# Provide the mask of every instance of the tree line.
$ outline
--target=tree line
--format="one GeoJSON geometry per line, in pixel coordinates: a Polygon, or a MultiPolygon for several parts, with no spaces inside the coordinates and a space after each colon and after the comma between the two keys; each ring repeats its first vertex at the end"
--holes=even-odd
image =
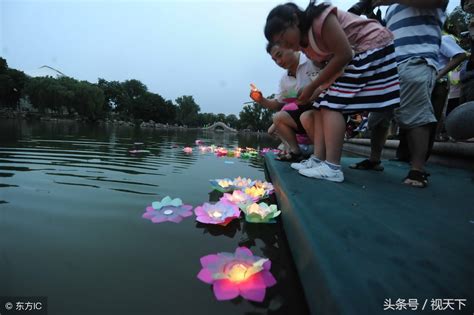
{"type": "Polygon", "coordinates": [[[174,102],[148,90],[147,86],[138,80],[132,79],[121,82],[117,81],[108,81],[99,77],[97,84],[86,81],[80,81],[70,77],[64,76],[58,78],[48,77],[30,77],[21,71],[9,68],[6,60],[0,57],[0,108],[18,108],[21,101],[30,103],[32,107],[40,113],[52,113],[58,116],[79,116],[92,121],[114,117],[118,119],[130,121],[137,120],[148,121],[152,120],[159,123],[192,127],[202,127],[221,121],[235,129],[266,130],[271,124],[271,112],[255,103],[249,103],[244,106],[238,117],[233,114],[227,115],[201,112],[201,108],[190,95],[184,95],[176,98],[174,102]]]}

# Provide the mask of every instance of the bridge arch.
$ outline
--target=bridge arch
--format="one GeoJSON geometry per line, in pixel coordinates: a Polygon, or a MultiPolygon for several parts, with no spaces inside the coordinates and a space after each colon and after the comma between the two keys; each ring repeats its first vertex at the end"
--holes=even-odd
{"type": "Polygon", "coordinates": [[[224,131],[233,132],[237,132],[237,130],[230,127],[226,124],[222,122],[217,122],[212,125],[208,127],[202,129],[206,130],[210,130],[214,131],[218,128],[222,128],[224,131]]]}

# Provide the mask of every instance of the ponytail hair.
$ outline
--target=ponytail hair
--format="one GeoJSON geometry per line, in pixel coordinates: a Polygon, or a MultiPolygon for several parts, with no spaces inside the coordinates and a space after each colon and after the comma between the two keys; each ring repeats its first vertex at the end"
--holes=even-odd
{"type": "Polygon", "coordinates": [[[264,33],[267,40],[271,42],[273,36],[282,32],[293,24],[296,24],[302,34],[305,34],[311,26],[314,19],[318,17],[330,4],[324,3],[317,5],[315,0],[310,0],[308,7],[303,11],[295,4],[291,2],[277,6],[271,10],[267,17],[264,33]]]}

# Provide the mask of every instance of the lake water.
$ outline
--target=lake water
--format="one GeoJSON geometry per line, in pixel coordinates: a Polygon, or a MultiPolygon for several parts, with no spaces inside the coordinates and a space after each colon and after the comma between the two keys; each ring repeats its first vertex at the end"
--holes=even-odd
{"type": "Polygon", "coordinates": [[[265,136],[196,131],[156,130],[143,130],[125,127],[99,126],[70,122],[30,122],[0,119],[0,296],[47,296],[50,314],[307,314],[308,310],[280,222],[276,224],[247,224],[242,219],[224,227],[210,227],[197,223],[192,216],[177,224],[169,222],[155,224],[142,218],[146,206],[166,196],[176,197],[195,207],[218,197],[211,189],[209,179],[242,176],[264,180],[263,159],[259,157],[247,160],[232,158],[219,158],[210,153],[200,154],[194,143],[197,138],[209,145],[249,147],[259,148],[277,145],[274,140],[265,136]],[[263,303],[252,302],[239,298],[229,301],[216,301],[211,286],[195,278],[201,267],[199,257],[219,252],[232,252],[240,245],[248,246],[256,255],[272,259],[272,272],[278,283],[267,290],[263,303]],[[149,153],[137,155],[129,154],[134,142],[143,142],[149,153]],[[194,153],[189,155],[182,152],[184,146],[195,147],[194,153]]]}

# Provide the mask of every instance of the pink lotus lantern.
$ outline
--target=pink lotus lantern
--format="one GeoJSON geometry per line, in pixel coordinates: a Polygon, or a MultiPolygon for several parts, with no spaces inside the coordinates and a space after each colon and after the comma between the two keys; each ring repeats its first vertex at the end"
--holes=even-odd
{"type": "Polygon", "coordinates": [[[216,156],[221,157],[226,156],[228,152],[225,148],[217,148],[215,151],[216,156]]]}
{"type": "Polygon", "coordinates": [[[227,201],[238,206],[238,207],[242,209],[242,207],[253,203],[259,199],[248,195],[242,191],[240,190],[234,190],[232,194],[228,193],[224,193],[223,197],[220,198],[221,201],[227,201]]]}
{"type": "Polygon", "coordinates": [[[194,211],[196,216],[196,221],[207,224],[215,224],[225,226],[233,220],[239,218],[241,212],[237,206],[231,203],[224,201],[220,201],[214,204],[205,203],[201,206],[196,207],[194,211]]]}
{"type": "Polygon", "coordinates": [[[211,148],[210,150],[210,147],[206,146],[199,146],[199,149],[201,153],[205,153],[210,152],[211,148]]]}
{"type": "Polygon", "coordinates": [[[183,150],[184,153],[189,154],[193,152],[193,149],[190,147],[184,147],[183,150]]]}
{"type": "Polygon", "coordinates": [[[199,140],[195,140],[195,144],[198,145],[202,145],[204,142],[203,141],[198,139],[199,140]]]}
{"type": "Polygon", "coordinates": [[[235,250],[235,253],[228,253],[224,252],[205,256],[200,259],[202,268],[196,277],[204,282],[213,285],[213,291],[217,300],[229,300],[238,297],[239,295],[248,300],[261,302],[265,299],[266,288],[276,284],[276,280],[270,272],[271,264],[271,260],[256,256],[246,247],[240,247],[235,250]]]}

